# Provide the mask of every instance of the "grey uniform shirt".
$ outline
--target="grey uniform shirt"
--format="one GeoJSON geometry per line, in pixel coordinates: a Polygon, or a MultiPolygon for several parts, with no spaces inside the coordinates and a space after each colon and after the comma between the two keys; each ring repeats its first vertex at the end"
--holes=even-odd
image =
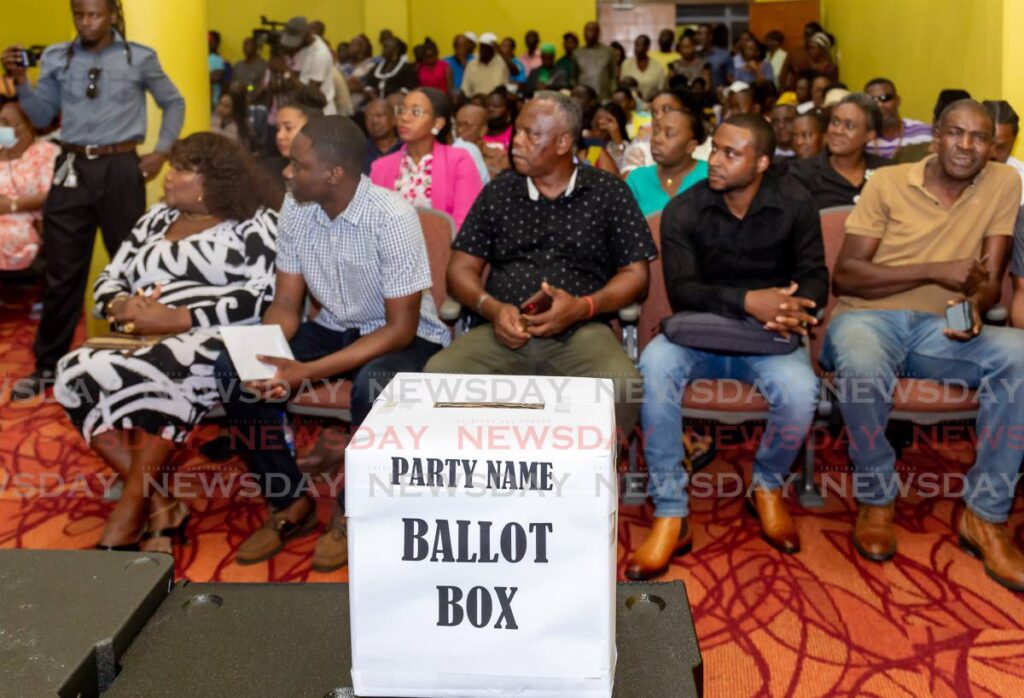
{"type": "Polygon", "coordinates": [[[143,142],[146,134],[146,91],[152,94],[163,115],[156,151],[167,153],[180,133],[184,121],[185,101],[161,67],[155,51],[147,46],[125,41],[116,31],[114,43],[99,53],[86,50],[77,37],[74,42],[51,45],[43,54],[40,63],[40,76],[34,88],[28,82],[17,87],[19,105],[36,127],[46,127],[61,114],[62,141],[81,146],[100,146],[132,141],[143,142]],[[88,98],[89,73],[99,69],[96,97],[88,98]],[[68,61],[69,46],[73,53],[68,61]]]}

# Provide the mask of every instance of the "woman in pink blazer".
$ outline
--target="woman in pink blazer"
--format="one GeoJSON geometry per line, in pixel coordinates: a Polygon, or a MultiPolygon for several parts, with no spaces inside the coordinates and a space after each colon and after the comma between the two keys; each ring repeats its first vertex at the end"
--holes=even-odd
{"type": "Polygon", "coordinates": [[[483,186],[480,174],[468,151],[445,144],[451,121],[451,106],[447,96],[433,88],[419,88],[406,95],[403,104],[397,109],[399,138],[404,142],[401,150],[373,161],[370,178],[375,184],[395,191],[415,206],[435,209],[451,215],[459,228],[483,186]]]}

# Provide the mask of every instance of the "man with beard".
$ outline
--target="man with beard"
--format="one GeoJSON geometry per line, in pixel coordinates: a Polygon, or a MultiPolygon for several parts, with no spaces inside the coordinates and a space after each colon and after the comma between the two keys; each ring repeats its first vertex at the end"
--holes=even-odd
{"type": "MultiPolygon", "coordinates": [[[[809,194],[796,183],[778,179],[770,170],[776,145],[772,128],[761,116],[745,114],[730,117],[714,132],[707,178],[667,204],[661,223],[665,286],[673,312],[692,311],[752,322],[783,337],[807,334],[807,327],[816,324],[815,309],[826,305],[828,282],[818,212],[809,194]]],[[[663,332],[647,345],[639,361],[645,389],[641,417],[655,518],[650,534],[628,562],[625,576],[641,580],[663,573],[673,556],[689,551],[694,536],[688,521],[688,473],[683,467],[682,396],[689,382],[701,379],[731,379],[755,384],[768,402],[771,416],[754,459],[752,507],[760,520],[764,540],[780,551],[789,555],[800,551],[800,537],[783,498],[783,484],[812,423],[818,402],[819,383],[805,352],[796,347],[784,354],[740,355],[695,348],[672,342],[663,332]]]]}
{"type": "MultiPolygon", "coordinates": [[[[351,407],[353,429],[357,428],[368,414],[376,393],[398,372],[419,372],[428,358],[450,340],[432,302],[421,302],[432,284],[425,244],[416,211],[396,194],[374,185],[361,173],[367,150],[366,138],[352,121],[340,115],[311,119],[293,141],[285,174],[291,192],[282,209],[279,225],[275,296],[262,321],[282,326],[295,359],[259,357],[278,369],[272,379],[249,384],[246,391],[238,390],[238,375],[227,351],[219,357],[215,371],[221,386],[224,408],[233,429],[255,436],[241,443],[261,443],[242,454],[265,488],[270,509],[266,523],[240,545],[236,559],[239,564],[256,564],[277,555],[288,540],[313,532],[318,526],[314,502],[308,493],[301,492],[302,478],[292,450],[279,439],[265,437],[288,423],[284,408],[290,396],[305,383],[342,378],[352,380],[351,407]],[[307,291],[322,308],[314,321],[303,321],[307,291]],[[262,398],[257,402],[248,391],[255,391],[262,398]]],[[[347,564],[346,521],[340,513],[317,543],[312,562],[314,571],[329,571],[347,564]]]]}
{"type": "Polygon", "coordinates": [[[427,372],[447,373],[590,376],[611,379],[615,385],[617,426],[621,434],[631,432],[637,420],[638,405],[629,399],[640,377],[608,323],[620,309],[641,299],[648,286],[648,263],[658,255],[648,227],[626,184],[617,178],[592,167],[577,164],[573,157],[582,127],[581,110],[572,99],[556,92],[539,91],[519,116],[512,150],[514,169],[491,181],[477,198],[455,241],[447,276],[450,294],[483,321],[429,361],[427,372]]]}
{"type": "Polygon", "coordinates": [[[846,224],[846,233],[834,273],[834,286],[839,296],[820,362],[835,375],[839,406],[850,437],[849,454],[854,466],[854,486],[859,509],[853,531],[853,548],[868,561],[883,562],[896,555],[895,503],[897,491],[894,450],[884,435],[891,408],[891,390],[897,376],[955,382],[979,389],[977,425],[978,439],[975,464],[968,472],[963,496],[965,506],[957,530],[961,547],[982,561],[989,576],[1008,589],[1024,592],[1024,557],[1010,537],[1005,523],[1012,505],[1022,454],[1008,439],[1024,422],[1024,397],[1019,389],[1024,373],[1024,342],[1018,329],[982,326],[981,316],[999,300],[1021,194],[1021,179],[1011,167],[988,161],[994,137],[993,119],[979,102],[967,99],[954,102],[943,110],[933,132],[937,153],[919,162],[880,169],[868,182],[846,224]],[[963,324],[950,324],[945,314],[952,305],[967,318],[963,324]]]}

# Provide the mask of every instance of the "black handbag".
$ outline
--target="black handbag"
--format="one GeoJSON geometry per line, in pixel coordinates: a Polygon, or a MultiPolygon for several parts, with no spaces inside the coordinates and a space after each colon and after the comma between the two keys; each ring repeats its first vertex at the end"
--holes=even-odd
{"type": "Polygon", "coordinates": [[[661,323],[662,332],[673,343],[698,350],[735,355],[778,355],[790,353],[800,346],[800,336],[792,332],[788,339],[773,331],[764,329],[761,323],[750,317],[740,319],[726,317],[719,314],[690,311],[682,311],[665,318],[661,323]]]}

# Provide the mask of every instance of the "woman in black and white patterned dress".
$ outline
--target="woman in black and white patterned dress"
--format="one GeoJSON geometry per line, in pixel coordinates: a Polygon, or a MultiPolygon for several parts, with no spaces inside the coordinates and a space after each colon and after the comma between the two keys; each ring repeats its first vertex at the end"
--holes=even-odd
{"type": "Polygon", "coordinates": [[[174,538],[184,541],[186,507],[146,487],[146,475],[158,479],[171,453],[220,399],[213,365],[223,348],[218,326],[232,324],[258,324],[274,293],[277,216],[269,182],[242,148],[222,136],[201,132],[176,143],[170,155],[170,169],[164,182],[165,200],[147,211],[94,285],[95,305],[120,331],[142,335],[169,335],[154,345],[133,351],[80,348],[59,361],[55,395],[86,440],[125,480],[124,494],[107,522],[98,548],[136,549],[169,552],[174,538]]]}

